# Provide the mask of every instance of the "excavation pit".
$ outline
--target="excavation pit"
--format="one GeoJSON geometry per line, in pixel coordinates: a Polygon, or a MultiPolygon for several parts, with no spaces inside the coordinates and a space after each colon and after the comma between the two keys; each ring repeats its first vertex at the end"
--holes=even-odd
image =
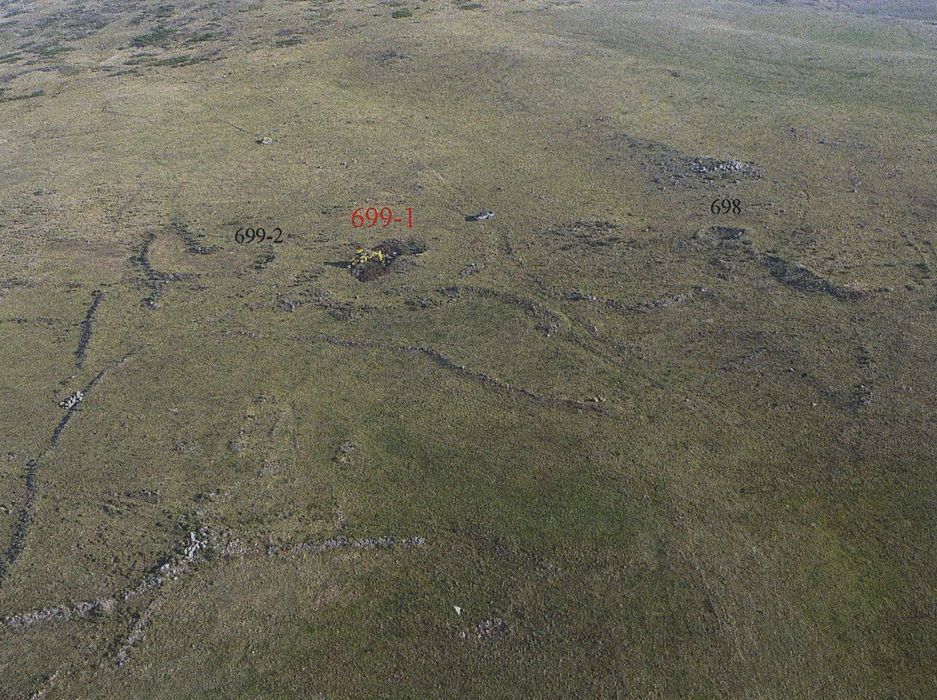
{"type": "Polygon", "coordinates": [[[359,247],[353,259],[346,266],[352,276],[362,282],[368,282],[387,274],[396,261],[401,257],[407,255],[421,255],[425,250],[425,246],[415,241],[403,241],[395,239],[388,239],[369,249],[359,247]]]}

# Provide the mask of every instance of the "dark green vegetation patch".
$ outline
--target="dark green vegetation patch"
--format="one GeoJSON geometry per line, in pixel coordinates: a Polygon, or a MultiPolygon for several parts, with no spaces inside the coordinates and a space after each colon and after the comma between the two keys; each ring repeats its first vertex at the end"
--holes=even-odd
{"type": "Polygon", "coordinates": [[[135,47],[160,46],[166,45],[174,34],[172,29],[161,27],[144,34],[133,37],[131,44],[135,47]]]}

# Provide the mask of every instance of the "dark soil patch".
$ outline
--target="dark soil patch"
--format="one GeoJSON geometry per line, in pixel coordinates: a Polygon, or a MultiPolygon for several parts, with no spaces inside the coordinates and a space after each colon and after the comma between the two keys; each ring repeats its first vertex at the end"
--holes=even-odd
{"type": "MultiPolygon", "coordinates": [[[[611,148],[620,155],[625,155],[642,163],[642,167],[655,182],[661,183],[668,179],[671,184],[681,183],[688,186],[695,181],[707,181],[724,179],[761,178],[764,174],[763,168],[754,163],[730,159],[725,161],[710,157],[690,155],[663,143],[619,132],[611,135],[611,148]]],[[[606,160],[614,160],[615,156],[609,155],[606,160]]]]}
{"type": "Polygon", "coordinates": [[[4,580],[10,567],[16,562],[24,547],[31,524],[34,504],[38,489],[36,477],[38,468],[38,461],[30,459],[26,466],[25,473],[26,496],[22,507],[13,526],[13,531],[10,544],[0,559],[0,583],[4,580]]]}
{"type": "Polygon", "coordinates": [[[154,309],[158,307],[158,301],[162,291],[163,277],[151,265],[149,259],[149,251],[156,238],[155,234],[151,233],[147,237],[137,253],[130,258],[131,263],[142,272],[144,277],[143,284],[151,290],[151,294],[141,302],[150,309],[154,309]]]}
{"type": "Polygon", "coordinates": [[[103,299],[104,295],[101,290],[95,290],[92,294],[92,301],[81,324],[81,328],[78,346],[76,350],[76,368],[82,368],[87,347],[90,342],[93,331],[93,319],[98,306],[103,299]]]}
{"type": "Polygon", "coordinates": [[[785,259],[775,254],[759,251],[749,239],[744,237],[747,229],[718,226],[712,226],[705,230],[697,233],[677,246],[678,250],[698,250],[715,249],[721,252],[710,259],[710,263],[718,269],[722,278],[737,271],[739,261],[746,261],[762,265],[779,282],[797,291],[826,294],[842,301],[856,301],[868,293],[862,290],[839,285],[817,274],[799,263],[785,259]]]}
{"type": "Polygon", "coordinates": [[[199,240],[204,238],[205,234],[201,232],[196,232],[191,229],[184,223],[174,223],[172,226],[173,230],[183,241],[186,247],[186,251],[191,254],[197,254],[202,255],[209,254],[217,250],[217,246],[211,245],[203,245],[199,240]]]}
{"type": "Polygon", "coordinates": [[[766,254],[761,257],[762,263],[766,266],[773,277],[783,284],[801,291],[827,294],[841,300],[855,300],[862,296],[861,291],[836,285],[812,272],[807,268],[799,264],[787,261],[777,256],[766,254]]]}
{"type": "MultiPolygon", "coordinates": [[[[193,275],[182,273],[160,272],[152,267],[149,257],[150,250],[157,237],[156,233],[150,233],[144,241],[137,253],[130,258],[131,263],[143,274],[143,285],[152,291],[150,295],[143,300],[142,304],[151,309],[159,308],[159,301],[165,283],[189,279],[193,275]]],[[[177,228],[175,232],[185,239],[189,252],[196,252],[191,249],[185,235],[177,228]]]]}
{"type": "MultiPolygon", "coordinates": [[[[79,409],[76,404],[66,410],[63,416],[54,429],[50,440],[52,447],[56,446],[62,433],[65,429],[71,419],[79,409]]],[[[83,389],[82,394],[86,397],[90,394],[91,390],[105,377],[108,371],[107,366],[97,373],[83,389]]]]}
{"type": "Polygon", "coordinates": [[[854,391],[855,401],[855,405],[857,408],[870,405],[872,402],[872,389],[867,385],[863,383],[856,386],[854,391]]]}
{"type": "Polygon", "coordinates": [[[391,49],[380,52],[375,58],[378,63],[386,65],[387,64],[402,61],[407,61],[411,60],[409,56],[394,49],[391,49]]]}
{"type": "Polygon", "coordinates": [[[370,250],[383,252],[384,261],[373,259],[360,264],[345,264],[351,274],[360,281],[367,282],[378,278],[389,272],[394,263],[401,257],[407,255],[421,255],[426,249],[423,244],[412,240],[406,241],[395,239],[387,239],[370,250]]]}
{"type": "Polygon", "coordinates": [[[261,271],[276,260],[276,254],[272,252],[266,252],[257,257],[251,266],[254,271],[261,271]]]}
{"type": "Polygon", "coordinates": [[[149,250],[155,240],[156,235],[151,233],[147,237],[138,252],[130,259],[132,263],[142,271],[147,279],[154,280],[159,279],[160,275],[153,269],[149,261],[149,250]]]}

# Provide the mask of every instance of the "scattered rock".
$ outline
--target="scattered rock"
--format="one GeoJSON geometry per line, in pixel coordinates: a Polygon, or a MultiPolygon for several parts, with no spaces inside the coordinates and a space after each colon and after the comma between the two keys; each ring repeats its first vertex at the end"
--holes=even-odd
{"type": "Polygon", "coordinates": [[[856,406],[867,406],[871,404],[872,400],[872,391],[870,387],[865,384],[858,384],[855,390],[855,396],[856,406]]]}
{"type": "Polygon", "coordinates": [[[401,61],[406,61],[410,60],[410,57],[394,49],[391,49],[380,52],[376,57],[377,61],[382,64],[386,64],[401,61]]]}
{"type": "Polygon", "coordinates": [[[340,443],[333,456],[333,461],[339,464],[346,464],[350,463],[351,459],[350,455],[358,449],[358,445],[350,440],[346,440],[340,443]]]}
{"type": "Polygon", "coordinates": [[[272,252],[266,252],[257,257],[251,266],[254,271],[262,271],[269,265],[276,260],[276,254],[272,252]]]}
{"type": "Polygon", "coordinates": [[[63,401],[59,402],[59,406],[63,408],[67,411],[73,410],[77,405],[77,404],[83,400],[85,395],[83,391],[78,390],[63,401]]]}
{"type": "Polygon", "coordinates": [[[473,262],[464,268],[458,273],[460,278],[464,278],[468,276],[476,274],[482,270],[486,266],[482,263],[477,263],[473,262]]]}
{"type": "Polygon", "coordinates": [[[284,470],[285,465],[281,461],[266,459],[261,467],[257,472],[257,476],[264,477],[280,473],[284,470]]]}
{"type": "Polygon", "coordinates": [[[463,640],[471,637],[479,641],[488,642],[495,641],[502,638],[508,634],[510,630],[505,620],[499,617],[480,620],[469,632],[462,630],[460,636],[463,640]]]}
{"type": "Polygon", "coordinates": [[[245,439],[246,432],[240,428],[238,436],[229,442],[229,448],[236,453],[242,452],[246,447],[246,437],[245,439]]]}
{"type": "Polygon", "coordinates": [[[46,608],[42,610],[9,617],[3,621],[6,626],[13,629],[19,629],[31,626],[38,623],[48,621],[63,621],[73,619],[88,619],[99,616],[110,615],[115,611],[118,602],[112,598],[101,598],[89,601],[81,601],[68,606],[46,608]]]}
{"type": "Polygon", "coordinates": [[[689,296],[685,294],[676,294],[671,296],[659,299],[649,300],[644,302],[635,309],[640,312],[646,312],[666,308],[677,304],[681,304],[685,303],[689,300],[689,296]]]}
{"type": "Polygon", "coordinates": [[[159,489],[154,490],[146,489],[142,489],[137,491],[128,491],[123,494],[129,498],[139,499],[149,503],[155,503],[159,500],[161,493],[159,489]]]}
{"type": "MultiPolygon", "coordinates": [[[[674,184],[681,180],[696,178],[701,179],[717,179],[733,177],[759,178],[764,175],[764,169],[752,162],[744,162],[732,159],[724,161],[708,157],[690,157],[677,153],[670,153],[665,159],[657,162],[657,166],[663,169],[664,173],[669,176],[670,182],[674,184]]],[[[654,182],[663,183],[663,177],[657,177],[654,182]]]]}
{"type": "Polygon", "coordinates": [[[709,230],[713,233],[721,240],[728,241],[740,240],[746,232],[746,228],[742,228],[719,226],[714,226],[709,230]]]}
{"type": "Polygon", "coordinates": [[[422,309],[426,309],[437,305],[437,302],[430,298],[421,297],[416,299],[409,299],[405,301],[407,307],[413,310],[422,309]]]}
{"type": "Polygon", "coordinates": [[[730,175],[743,175],[749,177],[761,177],[763,174],[763,169],[751,162],[743,162],[736,160],[720,161],[714,158],[703,157],[692,159],[689,164],[691,172],[704,175],[715,174],[724,177],[730,175]]]}
{"type": "Polygon", "coordinates": [[[222,500],[230,500],[231,494],[223,491],[221,492],[212,490],[212,491],[195,493],[194,500],[202,502],[206,501],[211,502],[222,500]]]}
{"type": "Polygon", "coordinates": [[[502,637],[508,633],[509,629],[507,623],[501,618],[492,618],[484,620],[476,624],[476,632],[479,638],[484,640],[497,639],[502,637]]]}

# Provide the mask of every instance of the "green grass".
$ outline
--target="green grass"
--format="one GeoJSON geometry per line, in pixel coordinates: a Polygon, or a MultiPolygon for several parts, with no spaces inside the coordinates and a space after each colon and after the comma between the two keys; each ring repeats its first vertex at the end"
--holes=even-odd
{"type": "MultiPolygon", "coordinates": [[[[452,2],[421,4],[418,22],[394,22],[387,8],[335,3],[326,28],[307,2],[265,3],[262,12],[232,12],[214,25],[210,7],[185,7],[188,30],[132,26],[121,13],[93,35],[69,42],[83,67],[102,62],[115,70],[23,72],[9,61],[0,92],[0,400],[10,409],[0,423],[0,556],[17,540],[19,510],[30,504],[28,536],[0,582],[0,675],[11,696],[82,697],[395,697],[928,698],[937,695],[934,544],[937,250],[934,167],[937,38],[925,23],[773,3],[702,0],[537,6],[511,1],[461,13],[452,2]],[[423,239],[426,253],[399,258],[380,279],[361,284],[338,263],[388,237],[423,239]],[[125,597],[204,526],[216,537],[208,555],[153,592],[125,597]],[[110,597],[115,612],[6,630],[11,615],[110,597]],[[764,177],[694,177],[687,164],[701,156],[757,162],[764,177]],[[418,535],[422,548],[304,550],[298,543],[418,535]],[[355,229],[350,212],[368,206],[413,210],[415,224],[355,229]],[[102,372],[54,446],[62,401],[102,372]],[[234,232],[247,227],[283,228],[284,243],[236,244],[234,232]],[[82,368],[75,350],[95,290],[102,290],[82,368]],[[178,55],[153,48],[202,37],[219,53],[178,55]],[[716,217],[710,203],[739,197],[743,213],[716,217]],[[122,50],[145,30],[147,39],[121,69],[122,50]],[[738,241],[720,239],[716,226],[746,228],[738,241]],[[464,216],[491,208],[495,219],[469,223],[464,216]],[[494,620],[504,621],[504,635],[478,633],[494,620]],[[800,263],[814,276],[783,278],[800,263]]],[[[28,36],[0,33],[0,57],[57,45],[54,10],[29,6],[28,36]]]]}
{"type": "Polygon", "coordinates": [[[172,29],[164,27],[160,27],[150,32],[133,37],[130,44],[135,47],[162,46],[167,44],[174,34],[172,29]]]}
{"type": "Polygon", "coordinates": [[[148,65],[175,67],[189,65],[200,62],[200,58],[196,56],[180,55],[164,59],[160,59],[152,62],[148,65]]]}
{"type": "Polygon", "coordinates": [[[394,19],[408,18],[413,16],[413,12],[409,9],[400,9],[392,12],[390,16],[394,19]]]}
{"type": "Polygon", "coordinates": [[[44,90],[38,89],[24,94],[14,95],[6,97],[2,96],[2,91],[0,91],[0,102],[10,102],[35,98],[43,96],[45,94],[44,90]]]}
{"type": "Polygon", "coordinates": [[[206,32],[197,34],[188,39],[187,43],[201,43],[201,42],[217,40],[220,36],[216,33],[212,32],[206,32]]]}
{"type": "Polygon", "coordinates": [[[42,58],[51,58],[61,54],[69,52],[74,50],[74,47],[66,46],[44,46],[37,49],[36,54],[42,58]]]}

